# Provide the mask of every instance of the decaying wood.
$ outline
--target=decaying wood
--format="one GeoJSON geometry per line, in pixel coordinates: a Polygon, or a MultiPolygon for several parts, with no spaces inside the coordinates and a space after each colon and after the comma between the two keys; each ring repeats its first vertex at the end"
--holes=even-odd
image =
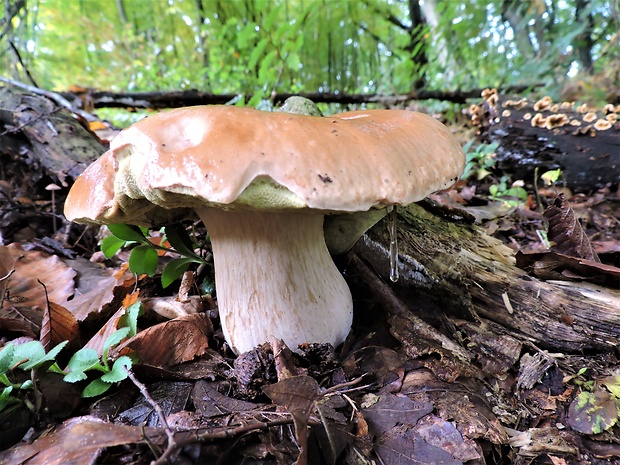
{"type": "MultiPolygon", "coordinates": [[[[474,321],[491,322],[516,339],[545,349],[570,353],[580,353],[591,350],[612,351],[620,347],[620,294],[618,290],[578,282],[560,281],[542,281],[515,267],[512,251],[498,240],[487,235],[474,225],[466,225],[431,214],[419,205],[415,204],[400,211],[399,239],[400,265],[400,286],[418,289],[436,301],[453,317],[474,321]]],[[[387,225],[384,220],[371,229],[354,247],[355,252],[371,264],[376,271],[387,280],[389,276],[388,246],[389,240],[387,225]]]]}
{"type": "Polygon", "coordinates": [[[498,168],[512,175],[513,179],[520,179],[530,184],[534,183],[537,169],[539,176],[546,171],[560,168],[567,186],[577,192],[588,192],[608,185],[617,186],[620,182],[620,106],[608,105],[602,109],[592,109],[572,102],[554,103],[547,97],[533,103],[524,99],[509,99],[489,91],[480,105],[472,105],[469,109],[473,124],[478,128],[480,141],[487,143],[498,143],[497,156],[498,168]]]}
{"type": "Polygon", "coordinates": [[[80,123],[69,110],[44,96],[21,90],[12,86],[0,87],[0,158],[5,169],[13,160],[32,166],[34,180],[46,174],[60,184],[64,183],[66,178],[73,180],[94,160],[105,150],[104,145],[80,123]]]}

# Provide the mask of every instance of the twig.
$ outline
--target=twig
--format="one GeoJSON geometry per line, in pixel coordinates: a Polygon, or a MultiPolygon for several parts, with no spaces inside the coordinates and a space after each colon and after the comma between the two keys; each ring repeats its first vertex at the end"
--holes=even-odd
{"type": "Polygon", "coordinates": [[[189,434],[189,437],[182,439],[176,441],[173,447],[168,446],[162,455],[150,465],[163,465],[167,463],[176,449],[197,442],[206,442],[223,439],[227,439],[236,436],[254,431],[267,429],[272,427],[293,424],[293,418],[288,413],[286,418],[263,422],[253,422],[245,425],[234,427],[218,427],[215,431],[212,429],[203,433],[198,433],[195,431],[180,431],[177,435],[185,435],[189,434]]]}
{"type": "Polygon", "coordinates": [[[15,45],[14,44],[12,40],[8,40],[8,43],[10,47],[15,55],[19,63],[22,67],[26,75],[31,82],[34,86],[38,86],[36,82],[32,76],[28,68],[24,62],[19,51],[15,45]]]}
{"type": "MultiPolygon", "coordinates": [[[[353,386],[359,383],[366,375],[366,373],[350,381],[339,384],[326,389],[322,394],[322,395],[326,395],[336,391],[338,393],[342,392],[343,389],[346,388],[353,386]]],[[[345,392],[349,390],[344,391],[345,392]]]]}
{"type": "MultiPolygon", "coordinates": [[[[150,395],[145,385],[138,380],[130,369],[125,368],[129,378],[140,391],[146,400],[156,412],[162,424],[168,440],[166,449],[160,458],[164,456],[168,450],[174,450],[177,446],[173,431],[171,429],[168,423],[165,415],[161,407],[150,395]]],[[[153,462],[154,463],[158,463],[159,459],[153,462]]]]}
{"type": "MultiPolygon", "coordinates": [[[[20,131],[24,128],[32,124],[45,117],[47,117],[56,112],[61,110],[63,107],[57,107],[47,113],[40,114],[28,121],[16,127],[11,126],[1,133],[0,132],[0,137],[8,134],[12,134],[16,133],[20,131]]],[[[0,81],[4,78],[0,77],[0,81]]]]}

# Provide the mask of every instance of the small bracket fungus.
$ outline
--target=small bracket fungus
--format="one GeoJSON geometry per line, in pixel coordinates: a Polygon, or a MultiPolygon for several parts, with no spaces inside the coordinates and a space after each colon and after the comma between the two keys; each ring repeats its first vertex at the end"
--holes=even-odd
{"type": "Polygon", "coordinates": [[[323,215],[348,214],[415,202],[455,182],[464,169],[465,157],[461,147],[445,126],[428,115],[407,111],[387,110],[355,111],[328,117],[301,115],[224,106],[204,106],[170,110],[147,118],[122,131],[112,142],[109,150],[77,179],[66,200],[65,215],[70,220],[83,223],[127,223],[139,225],[158,225],[198,215],[205,224],[212,242],[219,310],[224,334],[232,350],[241,353],[274,338],[281,338],[293,349],[303,342],[342,343],[350,330],[352,319],[352,297],[347,285],[332,260],[324,241],[323,215]]]}

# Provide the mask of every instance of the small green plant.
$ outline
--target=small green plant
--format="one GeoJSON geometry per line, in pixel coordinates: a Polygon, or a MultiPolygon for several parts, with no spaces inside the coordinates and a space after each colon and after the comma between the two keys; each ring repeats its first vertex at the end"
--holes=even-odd
{"type": "Polygon", "coordinates": [[[194,245],[185,228],[179,224],[168,225],[163,229],[165,238],[173,248],[169,248],[153,243],[147,236],[149,230],[137,226],[122,224],[109,224],[108,228],[112,234],[102,240],[101,249],[106,257],[110,258],[124,247],[136,246],[131,249],[129,260],[129,270],[137,275],[146,274],[152,277],[156,272],[159,260],[159,251],[174,252],[178,253],[182,257],[172,259],[164,268],[161,278],[162,285],[164,289],[181,276],[192,263],[204,264],[205,260],[194,252],[194,245]]]}
{"type": "Polygon", "coordinates": [[[474,141],[472,138],[463,148],[466,154],[466,163],[462,179],[467,179],[474,175],[479,182],[491,173],[489,170],[495,166],[496,160],[496,151],[498,147],[498,143],[486,144],[480,144],[473,148],[472,148],[474,141]]]}
{"type": "Polygon", "coordinates": [[[129,356],[121,356],[116,359],[111,366],[108,360],[109,351],[125,339],[134,336],[137,332],[137,319],[142,313],[142,306],[140,302],[136,302],[127,308],[125,314],[120,321],[121,327],[107,337],[104,343],[101,360],[96,351],[90,348],[83,348],[77,351],[70,359],[67,366],[68,371],[63,378],[65,382],[73,383],[87,379],[86,371],[97,371],[103,374],[86,386],[82,394],[83,397],[92,397],[100,395],[107,391],[114,383],[122,381],[127,378],[127,370],[131,368],[133,361],[129,356]]]}
{"type": "Polygon", "coordinates": [[[554,185],[559,179],[562,173],[561,172],[561,168],[560,170],[559,168],[555,170],[551,170],[546,172],[541,175],[541,180],[543,180],[545,186],[549,186],[554,185]]]}
{"type": "Polygon", "coordinates": [[[13,404],[22,402],[18,397],[13,396],[14,391],[26,391],[34,389],[33,381],[29,379],[23,382],[13,382],[9,379],[8,374],[11,370],[18,368],[25,371],[37,369],[47,366],[47,370],[58,373],[62,373],[54,359],[65,346],[68,342],[66,341],[57,345],[53,349],[46,353],[42,344],[38,341],[33,341],[19,345],[11,343],[7,344],[0,352],[0,382],[4,387],[0,395],[0,411],[13,404]]]}
{"type": "Polygon", "coordinates": [[[489,196],[492,200],[501,201],[514,206],[522,204],[528,199],[528,192],[523,188],[523,183],[519,181],[510,184],[510,179],[506,176],[502,176],[498,184],[489,185],[489,196]]]}
{"type": "Polygon", "coordinates": [[[19,345],[8,343],[0,352],[0,384],[5,385],[0,395],[0,412],[12,404],[21,402],[20,397],[12,395],[19,391],[34,390],[33,380],[27,380],[21,383],[15,383],[10,380],[8,374],[17,367],[23,371],[40,369],[64,375],[64,382],[73,383],[85,380],[95,374],[102,373],[85,387],[82,393],[82,397],[93,397],[103,394],[115,383],[122,381],[128,377],[127,370],[131,368],[134,361],[130,356],[119,356],[112,364],[109,359],[109,351],[115,347],[124,340],[135,335],[137,331],[137,319],[142,313],[142,304],[138,302],[127,308],[125,314],[120,320],[121,327],[107,337],[103,346],[103,353],[101,357],[92,348],[83,348],[79,350],[72,356],[67,365],[67,370],[63,371],[54,359],[66,345],[68,341],[62,342],[46,353],[42,343],[38,340],[19,345]]]}

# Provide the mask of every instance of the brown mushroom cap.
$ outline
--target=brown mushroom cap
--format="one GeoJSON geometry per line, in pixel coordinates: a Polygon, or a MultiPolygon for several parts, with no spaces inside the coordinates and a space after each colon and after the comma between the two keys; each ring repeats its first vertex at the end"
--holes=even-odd
{"type": "Polygon", "coordinates": [[[124,130],[112,141],[110,149],[78,178],[70,192],[65,205],[65,215],[69,220],[88,223],[127,223],[143,225],[161,224],[192,215],[194,207],[217,206],[225,209],[294,210],[308,208],[329,212],[354,212],[396,204],[408,204],[422,199],[430,193],[447,187],[457,180],[463,169],[465,160],[461,147],[446,127],[428,115],[408,111],[388,110],[355,111],[327,117],[264,112],[252,109],[227,106],[199,106],[166,111],[149,117],[124,130]]]}

